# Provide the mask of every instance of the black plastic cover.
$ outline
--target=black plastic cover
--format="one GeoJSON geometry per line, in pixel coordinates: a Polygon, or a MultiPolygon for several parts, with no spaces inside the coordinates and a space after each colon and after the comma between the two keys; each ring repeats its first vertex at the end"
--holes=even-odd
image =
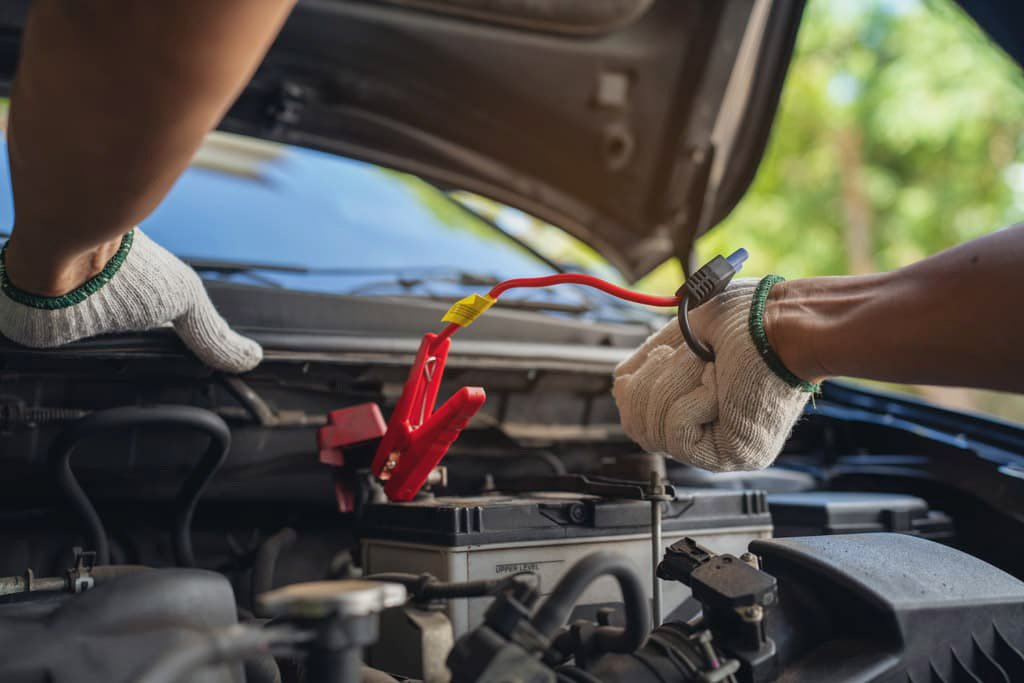
{"type": "MultiPolygon", "coordinates": [[[[497,495],[461,498],[447,497],[430,498],[404,503],[385,503],[369,505],[360,526],[360,535],[364,538],[377,538],[449,546],[473,545],[571,538],[575,539],[649,532],[650,503],[579,496],[558,495],[538,497],[497,495]]],[[[702,529],[717,529],[771,524],[763,491],[684,491],[678,500],[663,504],[663,531],[668,532],[702,529]]]]}
{"type": "Polygon", "coordinates": [[[1008,683],[1024,679],[1024,582],[971,555],[931,541],[902,534],[857,534],[753,541],[749,549],[761,557],[763,570],[778,578],[780,605],[766,614],[768,634],[777,642],[787,683],[821,682],[840,683],[967,681],[1008,683]]]}
{"type": "Polygon", "coordinates": [[[833,491],[814,491],[770,494],[767,498],[777,537],[876,532],[895,532],[915,534],[934,540],[946,540],[954,535],[952,520],[942,512],[930,510],[927,502],[915,496],[885,493],[833,491]]]}
{"type": "MultiPolygon", "coordinates": [[[[237,623],[233,588],[224,576],[208,571],[191,569],[138,570],[109,580],[79,595],[61,594],[23,594],[0,602],[0,666],[0,681],[7,683],[126,683],[133,681],[159,657],[174,649],[199,643],[213,631],[237,623]]],[[[189,678],[193,683],[242,683],[241,664],[206,667],[189,678]]]]}

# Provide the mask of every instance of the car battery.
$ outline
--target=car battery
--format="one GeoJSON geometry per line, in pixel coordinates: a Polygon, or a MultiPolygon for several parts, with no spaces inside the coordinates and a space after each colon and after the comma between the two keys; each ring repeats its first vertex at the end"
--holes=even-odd
{"type": "MultiPolygon", "coordinates": [[[[442,581],[454,582],[498,578],[521,572],[533,572],[539,576],[541,595],[548,595],[564,572],[583,556],[598,550],[619,552],[631,558],[649,592],[652,579],[650,521],[650,502],[567,494],[537,494],[426,498],[410,502],[369,504],[359,528],[364,574],[388,572],[429,573],[442,581]]],[[[663,543],[666,547],[688,535],[717,553],[743,554],[752,540],[772,537],[772,528],[764,492],[676,488],[676,500],[663,503],[663,543]]],[[[490,599],[457,599],[449,601],[448,612],[456,637],[479,625],[490,599]]],[[[617,585],[610,577],[601,577],[581,596],[576,615],[591,614],[599,607],[622,605],[617,585]]],[[[667,615],[689,595],[689,589],[679,583],[663,582],[663,613],[667,615]]]]}

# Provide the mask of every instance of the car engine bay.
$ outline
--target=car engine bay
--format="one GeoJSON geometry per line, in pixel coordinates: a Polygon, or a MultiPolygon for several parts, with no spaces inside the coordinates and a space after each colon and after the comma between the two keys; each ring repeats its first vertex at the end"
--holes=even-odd
{"type": "MultiPolygon", "coordinates": [[[[419,242],[400,255],[392,246],[412,231],[378,238],[376,262],[352,241],[339,242],[354,268],[197,259],[212,301],[231,326],[264,347],[263,364],[237,378],[204,368],[168,329],[89,339],[43,352],[0,341],[0,683],[812,683],[1012,683],[1024,677],[1024,428],[855,385],[828,381],[808,406],[773,467],[759,472],[708,473],[641,450],[624,434],[611,392],[612,369],[654,330],[645,308],[607,319],[598,308],[529,300],[487,314],[447,350],[444,381],[417,336],[436,327],[449,303],[431,300],[430,279],[405,274],[419,242]],[[384,276],[390,296],[356,288],[300,292],[260,271],[306,277],[331,271],[384,276]],[[422,429],[439,402],[462,396],[420,446],[408,434],[380,461],[386,419],[401,411],[422,429]],[[410,366],[421,368],[430,383],[410,406],[401,404],[410,366]],[[416,472],[391,457],[407,447],[436,460],[416,472]]],[[[750,185],[766,146],[803,11],[803,0],[548,2],[403,0],[299,2],[263,61],[217,127],[236,136],[248,183],[266,184],[283,149],[239,144],[244,136],[413,174],[432,192],[415,205],[446,230],[452,190],[479,195],[565,230],[633,282],[672,258],[691,264],[695,240],[730,213],[750,185]]],[[[362,234],[401,220],[373,198],[324,214],[325,235],[362,234]]],[[[0,91],[10,94],[30,1],[0,6],[0,91]]],[[[1008,45],[1018,34],[985,3],[963,3],[1008,45]]],[[[691,343],[684,304],[718,292],[705,280],[678,301],[683,334],[691,343]]],[[[290,208],[273,228],[273,251],[301,220],[290,208]]],[[[461,286],[482,278],[461,268],[441,276],[461,286]]],[[[506,232],[474,213],[473,230],[506,232]]],[[[334,259],[322,238],[307,237],[311,247],[334,259]]],[[[188,217],[201,231],[217,224],[188,217]]]]}
{"type": "Polygon", "coordinates": [[[211,373],[182,352],[171,334],[94,340],[47,353],[5,347],[0,435],[5,463],[0,598],[0,680],[9,681],[657,681],[1024,681],[1024,561],[1011,541],[1021,530],[1021,433],[1015,427],[837,383],[828,384],[798,424],[776,466],[766,471],[712,474],[638,451],[621,432],[610,392],[610,368],[632,343],[623,328],[609,329],[606,344],[572,337],[596,334],[593,324],[539,342],[491,341],[485,325],[454,345],[440,398],[467,384],[485,385],[490,397],[418,495],[407,502],[389,501],[370,469],[375,440],[344,447],[341,457],[317,451],[316,433],[334,410],[373,403],[392,411],[416,347],[415,339],[313,336],[288,348],[270,331],[252,333],[268,347],[266,363],[242,378],[211,373]]]}

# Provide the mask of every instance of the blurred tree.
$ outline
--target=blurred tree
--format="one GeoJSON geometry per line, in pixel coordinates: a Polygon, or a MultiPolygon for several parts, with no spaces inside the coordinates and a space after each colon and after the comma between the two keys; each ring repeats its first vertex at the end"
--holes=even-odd
{"type": "MultiPolygon", "coordinates": [[[[789,278],[889,270],[1022,219],[1024,208],[1024,74],[949,0],[863,0],[810,0],[767,151],[751,189],[730,216],[697,244],[701,260],[745,245],[752,254],[746,273],[778,272],[789,278]]],[[[981,409],[1024,421],[1024,399],[997,393],[916,387],[915,392],[955,407],[981,409]]],[[[653,292],[673,289],[681,279],[679,265],[670,261],[640,284],[653,292]]]]}

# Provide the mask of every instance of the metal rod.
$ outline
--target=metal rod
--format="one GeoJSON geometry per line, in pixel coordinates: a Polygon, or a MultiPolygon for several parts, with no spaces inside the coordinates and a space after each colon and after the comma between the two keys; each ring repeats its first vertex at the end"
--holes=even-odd
{"type": "Polygon", "coordinates": [[[0,596],[26,592],[57,591],[63,591],[67,589],[67,581],[61,577],[46,577],[36,578],[28,574],[22,576],[0,577],[0,596]]]}
{"type": "Polygon", "coordinates": [[[662,548],[662,505],[663,491],[660,476],[658,472],[651,472],[651,479],[652,497],[651,504],[651,539],[652,583],[652,601],[653,627],[657,628],[661,624],[662,616],[662,595],[660,581],[657,575],[657,568],[661,558],[662,548]]]}

